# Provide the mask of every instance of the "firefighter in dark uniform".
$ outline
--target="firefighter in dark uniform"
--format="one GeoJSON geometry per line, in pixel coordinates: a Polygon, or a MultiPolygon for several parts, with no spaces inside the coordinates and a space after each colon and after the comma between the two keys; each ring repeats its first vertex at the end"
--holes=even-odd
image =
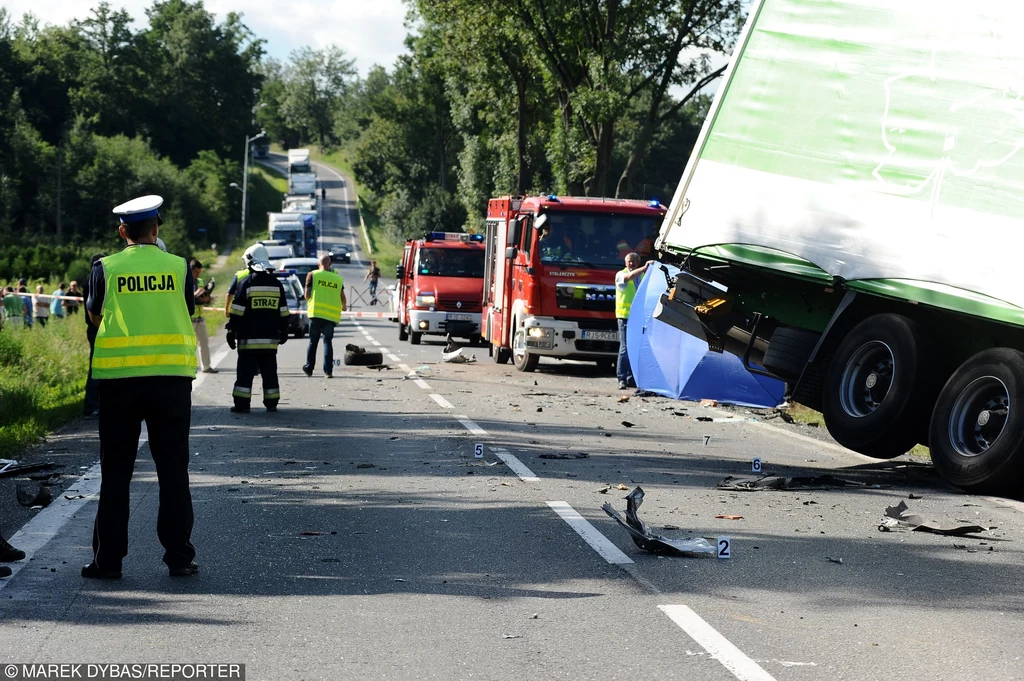
{"type": "Polygon", "coordinates": [[[249,413],[251,403],[253,379],[258,374],[262,376],[264,404],[268,412],[275,412],[280,398],[279,382],[277,372],[277,347],[286,342],[288,336],[289,310],[283,286],[272,270],[265,247],[258,244],[249,248],[243,256],[249,275],[240,279],[230,308],[227,339],[229,347],[238,350],[236,381],[232,393],[234,404],[230,411],[237,413],[249,413]]]}
{"type": "Polygon", "coordinates": [[[190,319],[194,311],[194,281],[185,259],[162,251],[157,245],[160,220],[158,210],[164,200],[158,196],[144,196],[120,205],[112,211],[122,220],[118,231],[128,244],[123,251],[100,259],[91,270],[87,311],[97,328],[91,374],[97,380],[100,400],[99,428],[102,481],[93,537],[93,561],[82,569],[83,578],[118,579],[122,574],[122,560],[128,553],[129,489],[138,450],[142,423],[147,425],[150,450],[155,463],[160,491],[157,530],[170,576],[188,576],[198,573],[191,537],[194,517],[188,476],[191,388],[196,372],[196,342],[190,319]]]}

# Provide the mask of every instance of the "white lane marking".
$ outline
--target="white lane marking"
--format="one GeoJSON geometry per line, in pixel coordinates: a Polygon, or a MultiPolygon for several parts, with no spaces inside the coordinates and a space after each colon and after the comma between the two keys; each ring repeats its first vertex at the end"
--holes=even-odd
{"type": "Polygon", "coordinates": [[[407,372],[412,373],[410,368],[407,364],[402,363],[398,365],[400,369],[407,372]]]}
{"type": "Polygon", "coordinates": [[[491,449],[497,457],[503,461],[520,479],[526,482],[531,482],[540,481],[540,478],[530,469],[506,449],[497,447],[491,447],[491,449]]]}
{"type": "Polygon", "coordinates": [[[465,415],[457,415],[456,419],[474,435],[479,435],[486,436],[487,432],[465,415]]]}
{"type": "MultiPolygon", "coordinates": [[[[231,350],[225,345],[211,357],[211,367],[216,368],[227,357],[231,350]]],[[[192,390],[195,391],[205,380],[210,374],[199,372],[192,384],[192,390]]]]}
{"type": "Polygon", "coordinates": [[[388,357],[391,361],[396,362],[400,362],[400,358],[394,354],[388,353],[388,357]]]}
{"type": "Polygon", "coordinates": [[[372,340],[371,342],[374,346],[381,347],[381,343],[375,340],[372,340]]]}
{"type": "Polygon", "coordinates": [[[368,340],[372,342],[376,341],[375,340],[372,336],[367,333],[364,332],[365,335],[367,339],[368,340]]]}
{"type": "Polygon", "coordinates": [[[562,501],[548,501],[547,504],[600,555],[608,562],[612,564],[633,564],[632,560],[595,528],[566,502],[562,501]]]}
{"type": "Polygon", "coordinates": [[[377,345],[380,351],[384,354],[389,354],[389,350],[378,343],[377,345]]]}
{"type": "Polygon", "coordinates": [[[658,605],[659,609],[669,616],[677,625],[736,677],[742,681],[776,681],[771,675],[729,641],[691,609],[684,605],[658,605]]]}
{"type": "MultiPolygon", "coordinates": [[[[8,564],[12,572],[9,578],[0,581],[0,592],[4,589],[19,572],[32,560],[33,556],[47,545],[88,501],[95,499],[100,491],[101,477],[101,464],[96,463],[65,489],[65,494],[77,496],[81,495],[85,498],[66,499],[63,494],[50,505],[43,509],[10,538],[10,543],[26,553],[24,560],[8,564]]],[[[139,450],[148,442],[148,430],[143,423],[139,441],[139,450]]]]}
{"type": "Polygon", "coordinates": [[[422,389],[427,390],[431,390],[431,387],[426,382],[419,378],[416,378],[414,381],[415,384],[422,389]]]}
{"type": "Polygon", "coordinates": [[[454,406],[443,397],[440,395],[432,392],[429,396],[441,407],[447,409],[454,409],[454,406]]]}

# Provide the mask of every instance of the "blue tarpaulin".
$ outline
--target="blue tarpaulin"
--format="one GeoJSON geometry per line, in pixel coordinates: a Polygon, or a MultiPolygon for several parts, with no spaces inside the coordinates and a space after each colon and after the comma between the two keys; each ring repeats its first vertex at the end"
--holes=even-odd
{"type": "Polygon", "coordinates": [[[662,294],[666,292],[678,269],[652,261],[637,289],[627,326],[627,351],[638,388],[676,399],[696,400],[713,399],[723,403],[754,407],[775,407],[783,401],[785,385],[782,381],[752,374],[744,368],[740,359],[734,355],[709,352],[707,343],[652,317],[662,294]],[[663,268],[669,272],[667,277],[663,268]]]}

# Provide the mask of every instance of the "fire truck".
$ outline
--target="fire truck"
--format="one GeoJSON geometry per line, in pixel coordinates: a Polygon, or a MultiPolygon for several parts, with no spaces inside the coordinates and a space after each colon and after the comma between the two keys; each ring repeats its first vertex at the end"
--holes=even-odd
{"type": "Polygon", "coordinates": [[[397,268],[397,309],[399,328],[399,340],[409,340],[413,345],[420,344],[423,335],[450,335],[476,342],[480,339],[481,308],[484,268],[484,247],[482,234],[434,232],[426,235],[422,239],[406,241],[402,262],[397,268]]]}
{"type": "Polygon", "coordinates": [[[653,255],[653,244],[667,208],[655,201],[547,196],[493,198],[489,201],[485,239],[486,251],[483,314],[483,338],[491,342],[490,354],[500,365],[512,360],[519,371],[535,370],[541,357],[594,361],[608,370],[614,366],[618,350],[614,277],[629,252],[637,252],[645,261],[653,255]]]}

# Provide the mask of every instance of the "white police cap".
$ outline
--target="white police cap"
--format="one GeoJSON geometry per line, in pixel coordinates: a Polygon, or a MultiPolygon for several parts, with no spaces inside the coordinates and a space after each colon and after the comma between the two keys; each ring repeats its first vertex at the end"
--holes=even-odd
{"type": "Polygon", "coordinates": [[[147,195],[136,198],[115,207],[112,212],[119,217],[122,223],[129,223],[136,222],[154,217],[160,218],[158,210],[163,203],[163,198],[158,195],[147,195]]]}

